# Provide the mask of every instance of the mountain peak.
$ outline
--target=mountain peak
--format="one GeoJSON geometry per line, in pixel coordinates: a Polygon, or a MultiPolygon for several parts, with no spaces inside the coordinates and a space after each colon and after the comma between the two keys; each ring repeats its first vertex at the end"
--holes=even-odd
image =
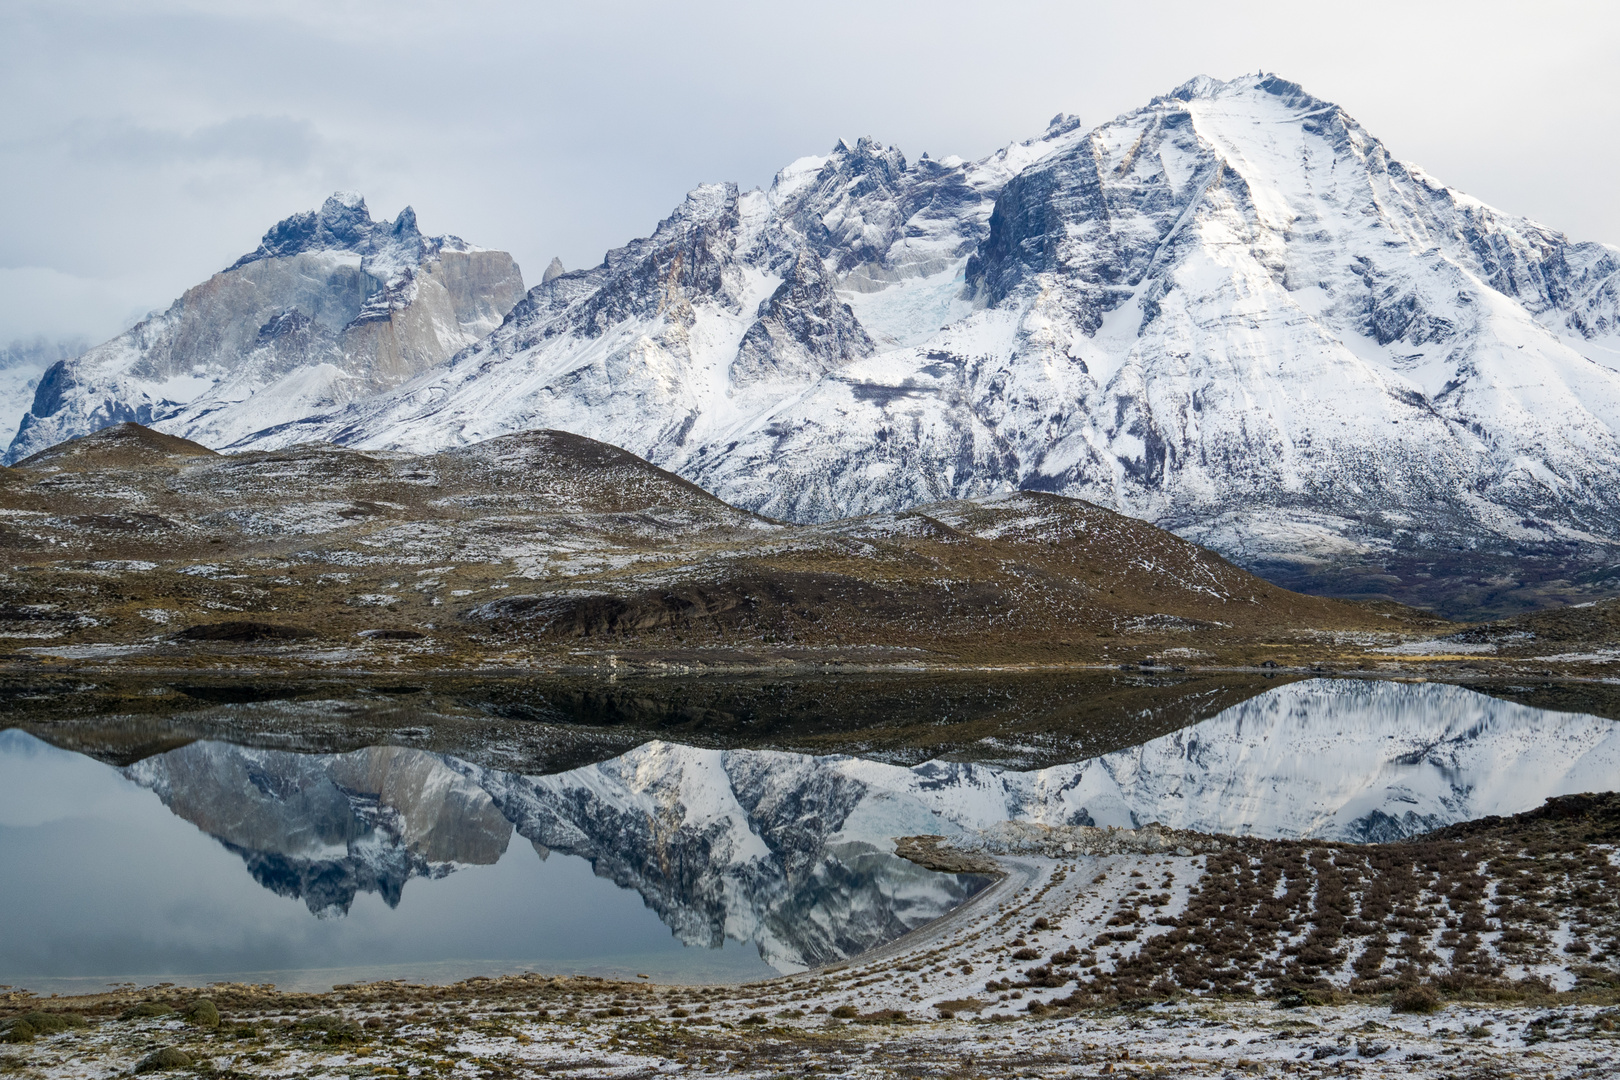
{"type": "Polygon", "coordinates": [[[1059,112],[1051,119],[1043,136],[1044,139],[1051,139],[1078,129],[1082,126],[1081,116],[1059,112]]]}
{"type": "Polygon", "coordinates": [[[393,235],[402,238],[409,235],[420,236],[416,215],[412,207],[406,206],[398,215],[393,225],[393,235]]]}
{"type": "Polygon", "coordinates": [[[339,190],[314,209],[294,214],[273,225],[255,250],[118,337],[44,371],[6,456],[14,461],[70,438],[128,420],[218,445],[277,420],[289,420],[394,386],[451,355],[496,327],[523,293],[520,271],[506,252],[476,250],[454,236],[422,237],[414,209],[405,206],[393,221],[373,220],[361,194],[339,190]]]}
{"type": "Polygon", "coordinates": [[[385,245],[419,245],[422,240],[414,210],[407,205],[393,223],[372,220],[363,195],[355,192],[339,191],[326,199],[318,210],[301,212],[285,218],[266,232],[259,247],[227,268],[232,270],[261,259],[290,257],[301,253],[336,250],[372,255],[385,245]]]}
{"type": "Polygon", "coordinates": [[[1279,99],[1281,103],[1291,108],[1309,110],[1335,107],[1333,103],[1317,97],[1304,89],[1301,85],[1270,72],[1260,71],[1227,80],[1220,80],[1207,75],[1196,76],[1150,103],[1150,108],[1172,102],[1206,101],[1237,97],[1259,97],[1263,95],[1279,99]]]}

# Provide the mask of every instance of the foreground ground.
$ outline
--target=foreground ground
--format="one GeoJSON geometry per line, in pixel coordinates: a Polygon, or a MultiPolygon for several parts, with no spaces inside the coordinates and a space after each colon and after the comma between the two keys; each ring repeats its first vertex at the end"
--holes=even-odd
{"type": "Polygon", "coordinates": [[[337,987],[327,994],[283,994],[268,986],[151,987],[76,998],[0,997],[1,1069],[13,1075],[103,1077],[137,1070],[182,1069],[222,1076],[645,1076],[692,1073],[888,1076],[1091,1076],[1106,1072],[1191,1075],[1603,1076],[1620,1070],[1620,865],[1620,795],[1560,797],[1534,813],[1461,825],[1419,839],[1375,846],[1250,840],[1161,831],[1001,826],[953,848],[924,837],[902,841],[900,850],[927,864],[1000,875],[958,910],[850,963],[740,987],[680,987],[534,974],[432,987],[380,983],[337,987]]]}
{"type": "Polygon", "coordinates": [[[216,1031],[171,1018],[106,1019],[0,1052],[0,1069],[13,1076],[100,1077],[153,1068],[156,1051],[172,1047],[192,1062],[174,1071],[220,1076],[650,1077],[660,1075],[923,1077],[1154,1075],[1209,1076],[1581,1077],[1613,1075],[1620,1064],[1619,1008],[1576,1004],[1456,1004],[1431,1015],[1404,1014],[1371,1003],[1281,1010],[1270,1004],[1183,1001],[1137,1009],[1092,1010],[1050,1020],[847,1020],[806,1013],[793,984],[761,988],[757,994],[708,997],[678,989],[618,986],[537,978],[529,981],[457,985],[430,995],[370,986],[321,998],[291,999],[239,989],[219,993],[236,1005],[216,1031]]]}

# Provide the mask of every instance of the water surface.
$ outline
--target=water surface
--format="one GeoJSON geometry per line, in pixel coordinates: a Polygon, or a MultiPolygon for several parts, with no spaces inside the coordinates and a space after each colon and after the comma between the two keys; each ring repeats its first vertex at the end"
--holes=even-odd
{"type": "Polygon", "coordinates": [[[661,981],[740,981],[834,962],[893,939],[964,902],[984,881],[925,871],[892,855],[894,837],[923,833],[961,835],[1005,819],[1129,826],[1152,822],[1209,831],[1376,842],[1475,817],[1531,809],[1552,794],[1620,788],[1620,724],[1596,716],[1539,709],[1449,686],[1314,680],[1275,687],[1183,729],[1081,761],[1021,772],[962,760],[904,765],[862,757],[692,746],[660,740],[576,769],[539,773],[396,744],[322,754],[175,735],[164,750],[116,767],[14,730],[0,734],[0,899],[13,932],[0,936],[0,982],[57,992],[116,982],[251,980],[314,988],[365,978],[446,979],[529,970],[648,977],[661,981]]]}

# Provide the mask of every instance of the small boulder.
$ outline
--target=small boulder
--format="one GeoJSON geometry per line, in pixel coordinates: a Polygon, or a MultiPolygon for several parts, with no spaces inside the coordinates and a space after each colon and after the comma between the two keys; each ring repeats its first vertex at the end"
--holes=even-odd
{"type": "Polygon", "coordinates": [[[313,630],[301,627],[248,620],[233,620],[223,622],[191,626],[179,632],[175,637],[187,641],[252,642],[271,640],[295,640],[316,637],[317,633],[313,630]]]}

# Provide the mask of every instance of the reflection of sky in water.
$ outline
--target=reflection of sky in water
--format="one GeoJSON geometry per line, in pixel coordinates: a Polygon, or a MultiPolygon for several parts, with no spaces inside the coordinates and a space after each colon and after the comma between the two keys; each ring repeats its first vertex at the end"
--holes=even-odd
{"type": "Polygon", "coordinates": [[[440,879],[414,878],[393,910],[376,893],[360,893],[346,917],[314,919],[302,900],[274,895],[252,880],[239,856],[169,811],[156,796],[92,759],[50,747],[16,731],[0,736],[0,905],[9,927],[0,937],[0,980],[49,992],[78,986],[62,976],[125,977],[136,980],[254,976],[289,987],[366,977],[445,978],[526,970],[637,974],[672,980],[745,979],[773,974],[752,947],[729,941],[723,950],[684,947],[636,894],[595,876],[586,860],[556,853],[543,862],[530,844],[515,838],[495,865],[465,866],[440,879]],[[362,969],[296,978],[288,969],[362,969]]]}

